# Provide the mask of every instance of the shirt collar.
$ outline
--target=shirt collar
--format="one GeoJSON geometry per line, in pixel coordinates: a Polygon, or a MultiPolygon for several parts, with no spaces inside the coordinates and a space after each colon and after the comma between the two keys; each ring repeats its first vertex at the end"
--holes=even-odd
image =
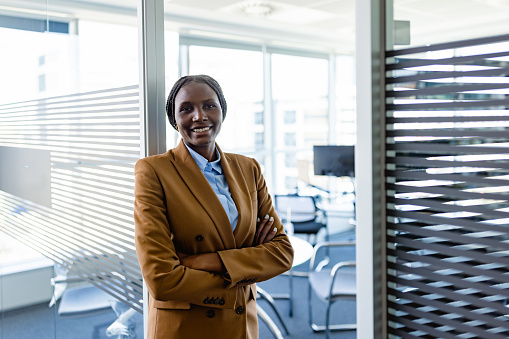
{"type": "MultiPolygon", "coordinates": [[[[195,151],[189,147],[184,143],[184,144],[189,151],[191,155],[202,172],[204,172],[205,169],[208,163],[209,163],[208,160],[195,151]]],[[[216,146],[215,151],[218,158],[216,161],[210,162],[210,166],[220,174],[222,174],[222,168],[220,162],[221,159],[220,154],[216,146]]]]}

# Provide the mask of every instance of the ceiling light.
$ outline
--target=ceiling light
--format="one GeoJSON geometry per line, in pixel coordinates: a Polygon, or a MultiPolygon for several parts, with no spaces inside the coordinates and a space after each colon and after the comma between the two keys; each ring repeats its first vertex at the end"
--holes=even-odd
{"type": "Polygon", "coordinates": [[[243,8],[244,13],[248,15],[253,16],[262,17],[267,16],[274,12],[274,8],[267,2],[248,2],[243,8]]]}

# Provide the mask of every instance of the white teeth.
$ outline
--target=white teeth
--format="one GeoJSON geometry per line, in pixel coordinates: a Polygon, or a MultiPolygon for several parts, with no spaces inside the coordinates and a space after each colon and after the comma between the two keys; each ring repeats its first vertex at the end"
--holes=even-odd
{"type": "Polygon", "coordinates": [[[210,127],[203,127],[205,128],[200,128],[194,129],[194,132],[202,132],[206,131],[210,129],[210,127]]]}

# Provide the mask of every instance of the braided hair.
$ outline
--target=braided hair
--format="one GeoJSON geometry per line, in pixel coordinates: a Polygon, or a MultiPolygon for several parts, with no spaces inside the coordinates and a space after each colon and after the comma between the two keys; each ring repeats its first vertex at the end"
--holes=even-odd
{"type": "Polygon", "coordinates": [[[206,84],[213,89],[217,96],[218,97],[222,112],[222,120],[224,121],[226,114],[227,110],[227,106],[225,98],[221,88],[219,84],[216,80],[211,77],[207,75],[187,75],[189,76],[184,76],[177,80],[173,86],[168,96],[166,107],[166,112],[170,123],[177,131],[178,129],[176,124],[175,115],[175,99],[177,94],[181,88],[190,83],[202,83],[206,84]]]}

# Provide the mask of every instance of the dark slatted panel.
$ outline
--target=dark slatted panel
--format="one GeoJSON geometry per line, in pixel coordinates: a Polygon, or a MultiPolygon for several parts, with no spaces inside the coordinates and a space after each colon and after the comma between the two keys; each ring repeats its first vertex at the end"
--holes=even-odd
{"type": "Polygon", "coordinates": [[[386,136],[387,254],[388,332],[390,338],[509,338],[509,332],[509,146],[509,35],[480,39],[386,52],[386,136]]]}
{"type": "Polygon", "coordinates": [[[140,154],[140,139],[139,96],[138,85],[19,103],[0,105],[0,147],[17,150],[28,149],[50,151],[50,206],[45,206],[4,191],[0,191],[0,230],[35,249],[64,268],[76,273],[142,313],[142,280],[134,245],[134,227],[132,218],[134,182],[134,165],[140,154]]]}

